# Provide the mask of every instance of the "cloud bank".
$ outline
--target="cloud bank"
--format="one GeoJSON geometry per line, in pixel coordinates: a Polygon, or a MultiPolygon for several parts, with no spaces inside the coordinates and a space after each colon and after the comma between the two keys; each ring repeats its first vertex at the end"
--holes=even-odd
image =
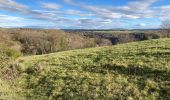
{"type": "MultiPolygon", "coordinates": [[[[170,8],[170,4],[168,5],[155,6],[154,4],[158,2],[160,2],[160,0],[132,0],[126,4],[121,6],[99,5],[91,5],[81,1],[75,0],[62,0],[60,1],[64,3],[63,4],[59,4],[52,2],[45,2],[42,0],[38,2],[38,6],[35,10],[31,5],[27,5],[13,0],[0,0],[0,19],[3,19],[3,21],[0,21],[1,25],[0,27],[5,26],[9,26],[12,24],[5,25],[5,22],[16,23],[18,22],[16,21],[23,22],[18,20],[24,20],[28,19],[37,20],[37,23],[39,22],[38,19],[39,20],[45,23],[53,25],[50,27],[65,28],[93,28],[97,29],[106,28],[132,28],[137,26],[137,28],[151,28],[149,23],[143,23],[146,21],[142,19],[152,19],[150,20],[156,19],[160,21],[165,20],[170,20],[170,8]],[[1,14],[1,10],[2,11],[8,12],[8,16],[7,14],[1,14]],[[138,20],[139,24],[133,23],[133,21],[135,21],[138,20]],[[15,14],[19,16],[20,17],[17,17],[10,14],[15,14]],[[135,25],[134,26],[128,27],[131,24],[135,25]],[[21,16],[27,16],[26,18],[21,16]],[[6,18],[4,17],[7,16],[6,18]],[[132,21],[131,23],[129,22],[132,21]],[[139,22],[142,21],[144,22],[139,22]]],[[[158,25],[154,27],[157,29],[158,25]]]]}

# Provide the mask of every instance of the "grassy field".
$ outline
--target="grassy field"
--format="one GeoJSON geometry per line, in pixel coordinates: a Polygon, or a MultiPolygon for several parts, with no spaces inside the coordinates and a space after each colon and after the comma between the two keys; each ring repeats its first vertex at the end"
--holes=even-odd
{"type": "Polygon", "coordinates": [[[14,70],[14,68],[12,68],[13,63],[17,57],[19,57],[21,55],[18,51],[10,49],[3,45],[0,45],[0,99],[7,100],[14,100],[18,98],[20,98],[20,97],[17,92],[19,88],[20,87],[16,86],[16,76],[18,75],[17,70],[14,70]]]}
{"type": "Polygon", "coordinates": [[[20,87],[23,89],[24,98],[39,100],[44,100],[51,99],[49,100],[58,99],[116,99],[120,100],[124,99],[131,100],[148,100],[161,99],[166,100],[170,99],[169,94],[170,96],[170,39],[157,39],[159,40],[154,40],[139,42],[135,42],[108,47],[104,47],[84,49],[61,52],[43,55],[35,56],[22,57],[17,60],[17,65],[19,65],[20,78],[18,82],[20,87]]]}

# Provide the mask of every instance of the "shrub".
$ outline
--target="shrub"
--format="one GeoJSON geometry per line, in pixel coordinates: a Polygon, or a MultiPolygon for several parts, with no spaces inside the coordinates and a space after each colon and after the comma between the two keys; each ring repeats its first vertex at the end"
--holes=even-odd
{"type": "Polygon", "coordinates": [[[0,45],[0,69],[1,69],[10,65],[11,64],[11,60],[12,61],[22,55],[21,54],[19,51],[18,51],[11,49],[10,49],[3,45],[0,45]]]}
{"type": "Polygon", "coordinates": [[[102,46],[103,45],[112,44],[108,42],[110,41],[104,40],[106,39],[101,39],[100,42],[97,42],[96,39],[87,37],[77,34],[66,33],[60,30],[36,30],[21,30],[16,32],[14,36],[15,40],[20,41],[21,45],[21,51],[25,54],[45,54],[60,51],[62,51],[74,49],[85,48],[94,47],[98,45],[102,46]]]}
{"type": "Polygon", "coordinates": [[[11,49],[6,49],[6,53],[8,57],[9,56],[15,59],[21,56],[21,53],[19,51],[11,49]]]}
{"type": "Polygon", "coordinates": [[[99,46],[107,46],[112,45],[112,42],[110,40],[102,38],[95,38],[95,43],[99,46]]]}
{"type": "Polygon", "coordinates": [[[67,44],[67,40],[64,38],[65,36],[64,32],[58,31],[59,32],[51,31],[43,31],[45,32],[41,31],[23,31],[15,35],[16,39],[17,40],[21,42],[22,46],[22,52],[26,54],[43,54],[50,53],[58,51],[63,50],[64,46],[65,48],[67,44]]]}

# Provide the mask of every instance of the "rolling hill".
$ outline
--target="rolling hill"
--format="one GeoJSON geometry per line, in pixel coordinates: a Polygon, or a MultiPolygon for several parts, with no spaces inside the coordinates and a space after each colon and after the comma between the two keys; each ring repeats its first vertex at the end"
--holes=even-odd
{"type": "Polygon", "coordinates": [[[117,45],[109,47],[102,47],[67,51],[42,55],[30,56],[26,57],[22,57],[17,60],[17,64],[20,74],[18,82],[20,87],[22,87],[23,91],[24,97],[31,99],[41,100],[45,100],[49,99],[51,100],[56,99],[100,99],[131,100],[160,99],[170,99],[169,94],[170,96],[170,39],[166,38],[167,39],[162,39],[152,40],[140,42],[135,42],[124,44],[117,45]]]}
{"type": "Polygon", "coordinates": [[[17,93],[16,91],[18,91],[18,86],[16,86],[16,82],[18,81],[15,80],[17,75],[18,75],[17,70],[16,70],[13,68],[12,67],[13,63],[17,57],[19,57],[21,55],[18,51],[11,49],[10,49],[7,47],[3,45],[0,45],[0,99],[9,100],[14,100],[18,98],[20,98],[20,97],[17,93]]]}

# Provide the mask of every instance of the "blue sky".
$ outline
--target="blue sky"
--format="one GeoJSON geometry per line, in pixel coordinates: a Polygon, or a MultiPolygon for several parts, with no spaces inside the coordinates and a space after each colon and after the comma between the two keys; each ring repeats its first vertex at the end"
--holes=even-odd
{"type": "Polygon", "coordinates": [[[134,29],[138,29],[159,28],[162,21],[170,20],[170,0],[0,0],[0,27],[24,27],[45,28],[68,29],[112,29],[119,28],[134,29]]]}

